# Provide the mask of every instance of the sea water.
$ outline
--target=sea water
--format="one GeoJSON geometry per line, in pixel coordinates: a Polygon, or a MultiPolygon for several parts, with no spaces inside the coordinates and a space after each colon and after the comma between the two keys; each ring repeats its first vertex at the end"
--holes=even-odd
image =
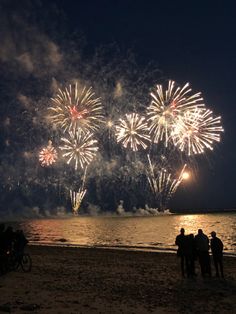
{"type": "Polygon", "coordinates": [[[162,250],[175,251],[176,247],[174,243],[176,235],[179,233],[180,228],[185,228],[187,234],[191,233],[196,234],[199,228],[203,229],[204,233],[210,237],[210,231],[216,231],[218,237],[223,240],[225,253],[236,254],[236,213],[214,213],[212,214],[172,214],[144,217],[107,217],[103,216],[93,217],[85,217],[81,216],[75,217],[65,217],[45,219],[37,219],[27,220],[12,224],[14,228],[19,228],[23,229],[31,244],[61,245],[95,247],[110,247],[127,249],[148,250],[162,250]]]}

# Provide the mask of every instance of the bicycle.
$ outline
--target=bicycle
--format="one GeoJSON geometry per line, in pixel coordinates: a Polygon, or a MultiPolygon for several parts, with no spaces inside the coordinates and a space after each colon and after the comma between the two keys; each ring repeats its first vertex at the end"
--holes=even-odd
{"type": "Polygon", "coordinates": [[[8,254],[7,264],[9,270],[17,270],[20,268],[21,268],[23,272],[30,272],[32,267],[32,260],[29,254],[24,252],[23,253],[19,253],[12,251],[12,252],[8,254]]]}

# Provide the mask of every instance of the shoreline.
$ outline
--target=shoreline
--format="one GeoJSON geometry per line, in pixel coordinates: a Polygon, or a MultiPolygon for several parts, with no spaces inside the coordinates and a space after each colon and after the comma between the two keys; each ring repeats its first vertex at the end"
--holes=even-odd
{"type": "Polygon", "coordinates": [[[218,278],[201,278],[197,262],[196,265],[198,275],[195,279],[181,278],[179,260],[175,254],[155,252],[133,251],[111,249],[44,246],[30,245],[27,249],[32,258],[33,265],[31,273],[25,273],[21,271],[11,272],[0,277],[0,309],[14,313],[27,313],[30,309],[37,313],[61,314],[74,313],[141,313],[162,313],[232,313],[236,312],[235,298],[236,294],[236,265],[235,258],[229,257],[224,257],[225,280],[218,278]]]}
{"type": "MultiPolygon", "coordinates": [[[[75,244],[69,244],[65,242],[62,241],[62,243],[46,243],[32,242],[28,243],[28,246],[51,247],[73,248],[84,249],[91,249],[112,250],[136,252],[144,252],[157,253],[176,254],[177,252],[177,248],[165,248],[157,247],[127,246],[123,245],[117,246],[108,246],[104,245],[92,246],[83,245],[75,244]]],[[[225,257],[229,257],[236,258],[236,253],[224,251],[223,254],[225,257]]],[[[211,256],[211,251],[210,254],[211,256]]]]}

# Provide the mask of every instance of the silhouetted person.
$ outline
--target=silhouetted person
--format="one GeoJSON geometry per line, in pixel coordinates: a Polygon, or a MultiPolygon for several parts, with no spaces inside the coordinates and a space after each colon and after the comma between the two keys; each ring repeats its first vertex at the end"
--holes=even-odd
{"type": "Polygon", "coordinates": [[[185,256],[187,273],[188,277],[191,277],[196,276],[195,269],[196,250],[194,236],[193,234],[190,234],[186,236],[186,243],[184,249],[185,252],[184,253],[185,256]]]}
{"type": "Polygon", "coordinates": [[[4,233],[3,240],[3,248],[5,253],[10,252],[11,252],[13,248],[13,244],[15,236],[14,231],[13,233],[13,228],[10,226],[8,226],[5,231],[4,233]]]}
{"type": "Polygon", "coordinates": [[[217,237],[216,238],[216,233],[217,232],[213,231],[211,233],[212,238],[210,242],[213,259],[216,272],[216,276],[219,277],[219,270],[218,265],[220,268],[221,275],[222,279],[224,277],[223,270],[223,244],[221,240],[217,237]]]}
{"type": "Polygon", "coordinates": [[[209,250],[209,240],[207,236],[203,233],[202,229],[198,229],[198,233],[195,237],[195,241],[196,249],[199,260],[200,267],[201,269],[201,273],[203,277],[207,274],[209,274],[210,277],[211,275],[211,268],[209,250]]]}
{"type": "Polygon", "coordinates": [[[24,249],[26,245],[28,242],[28,241],[25,236],[22,230],[17,230],[15,234],[14,245],[14,250],[15,252],[18,256],[22,256],[24,252],[24,249]]]}
{"type": "Polygon", "coordinates": [[[175,243],[178,247],[177,252],[177,256],[180,257],[181,261],[181,271],[183,278],[185,275],[185,251],[186,239],[184,227],[180,229],[180,233],[176,238],[175,243]]]}

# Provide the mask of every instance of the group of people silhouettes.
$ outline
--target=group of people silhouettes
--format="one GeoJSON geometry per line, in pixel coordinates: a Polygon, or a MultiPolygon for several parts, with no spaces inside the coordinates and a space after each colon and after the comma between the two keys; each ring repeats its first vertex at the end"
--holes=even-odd
{"type": "Polygon", "coordinates": [[[198,259],[201,271],[201,274],[204,278],[207,274],[211,278],[211,260],[209,250],[211,248],[212,255],[214,263],[217,278],[221,275],[222,279],[224,277],[223,268],[223,244],[221,240],[216,236],[216,232],[214,231],[211,232],[211,238],[210,242],[207,235],[203,233],[203,229],[198,229],[198,233],[194,238],[194,234],[185,235],[185,231],[184,228],[181,228],[180,233],[176,238],[175,244],[178,246],[177,255],[180,259],[181,271],[183,277],[187,276],[192,277],[196,276],[195,267],[195,261],[198,259]]]}
{"type": "Polygon", "coordinates": [[[22,230],[16,230],[15,232],[11,226],[5,227],[5,224],[0,224],[0,274],[5,273],[7,270],[8,257],[14,252],[15,255],[19,256],[24,253],[24,249],[28,241],[25,236],[22,230]]]}

